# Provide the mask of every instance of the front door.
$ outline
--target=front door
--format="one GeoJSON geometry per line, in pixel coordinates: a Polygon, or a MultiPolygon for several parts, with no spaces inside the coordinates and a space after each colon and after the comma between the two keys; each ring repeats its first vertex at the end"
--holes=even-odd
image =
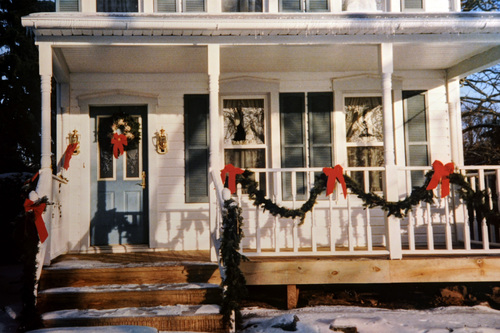
{"type": "Polygon", "coordinates": [[[106,107],[90,107],[92,141],[91,154],[91,209],[90,242],[92,246],[136,244],[148,244],[148,236],[146,164],[147,158],[147,132],[146,124],[147,106],[106,106],[106,107]]]}

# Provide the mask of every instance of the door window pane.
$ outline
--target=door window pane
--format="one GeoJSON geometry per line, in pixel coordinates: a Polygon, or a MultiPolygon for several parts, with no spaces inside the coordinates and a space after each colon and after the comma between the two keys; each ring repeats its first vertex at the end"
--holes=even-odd
{"type": "Polygon", "coordinates": [[[138,12],[138,0],[97,0],[97,12],[138,12]]]}
{"type": "Polygon", "coordinates": [[[262,12],[262,0],[223,0],[222,7],[222,12],[262,12]]]}
{"type": "Polygon", "coordinates": [[[109,134],[113,123],[112,117],[99,116],[97,119],[98,151],[98,179],[111,179],[115,178],[114,172],[115,168],[114,165],[115,161],[113,157],[113,148],[111,144],[111,138],[109,134]]]}

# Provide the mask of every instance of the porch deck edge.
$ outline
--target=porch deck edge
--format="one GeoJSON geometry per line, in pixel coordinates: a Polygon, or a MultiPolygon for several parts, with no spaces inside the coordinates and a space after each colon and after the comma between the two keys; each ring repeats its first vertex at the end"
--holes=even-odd
{"type": "Polygon", "coordinates": [[[476,257],[420,257],[406,258],[402,260],[392,260],[372,258],[368,259],[336,259],[328,260],[324,258],[318,259],[281,260],[263,261],[251,261],[242,263],[240,267],[246,279],[247,285],[291,285],[324,284],[409,283],[456,282],[489,282],[500,281],[500,257],[493,257],[480,256],[476,257]]]}

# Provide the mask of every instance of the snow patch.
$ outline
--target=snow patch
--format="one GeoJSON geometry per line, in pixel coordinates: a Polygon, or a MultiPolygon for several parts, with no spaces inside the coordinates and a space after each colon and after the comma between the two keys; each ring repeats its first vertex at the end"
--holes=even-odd
{"type": "Polygon", "coordinates": [[[177,290],[191,290],[202,289],[219,288],[219,285],[206,283],[173,283],[169,284],[124,284],[102,285],[93,286],[75,287],[66,287],[54,288],[41,291],[40,294],[72,293],[89,293],[110,292],[133,291],[154,291],[177,290]]]}
{"type": "Polygon", "coordinates": [[[204,313],[219,313],[220,308],[214,305],[214,307],[191,305],[176,305],[172,306],[142,307],[132,307],[113,309],[98,310],[94,309],[80,310],[76,309],[62,310],[45,313],[41,316],[43,320],[51,320],[69,318],[105,318],[128,317],[145,317],[168,316],[176,316],[189,315],[195,313],[199,314],[204,313]],[[201,310],[199,308],[203,308],[200,313],[196,312],[201,310]]]}
{"type": "MultiPolygon", "coordinates": [[[[356,327],[358,333],[484,333],[500,333],[500,311],[494,310],[485,306],[463,307],[444,307],[426,310],[394,310],[375,308],[365,308],[345,306],[316,306],[318,307],[303,308],[286,311],[273,310],[256,308],[245,308],[242,312],[244,320],[242,333],[257,333],[266,332],[273,333],[291,331],[279,326],[283,322],[292,323],[290,318],[297,317],[295,332],[331,333],[336,328],[356,327]]],[[[290,329],[294,326],[285,326],[290,329]]]]}
{"type": "Polygon", "coordinates": [[[195,265],[205,265],[216,266],[218,265],[210,262],[175,262],[171,261],[159,262],[152,262],[130,263],[127,264],[123,263],[110,263],[93,260],[69,259],[71,260],[66,260],[52,264],[44,269],[51,270],[78,269],[108,268],[123,268],[146,267],[155,267],[172,266],[195,265]]]}

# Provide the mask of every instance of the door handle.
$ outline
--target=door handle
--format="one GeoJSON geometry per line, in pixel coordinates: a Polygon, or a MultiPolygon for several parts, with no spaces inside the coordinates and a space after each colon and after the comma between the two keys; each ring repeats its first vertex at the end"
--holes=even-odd
{"type": "Polygon", "coordinates": [[[146,172],[144,171],[142,171],[142,179],[141,183],[137,183],[137,185],[139,185],[143,188],[141,189],[146,189],[146,172]]]}

